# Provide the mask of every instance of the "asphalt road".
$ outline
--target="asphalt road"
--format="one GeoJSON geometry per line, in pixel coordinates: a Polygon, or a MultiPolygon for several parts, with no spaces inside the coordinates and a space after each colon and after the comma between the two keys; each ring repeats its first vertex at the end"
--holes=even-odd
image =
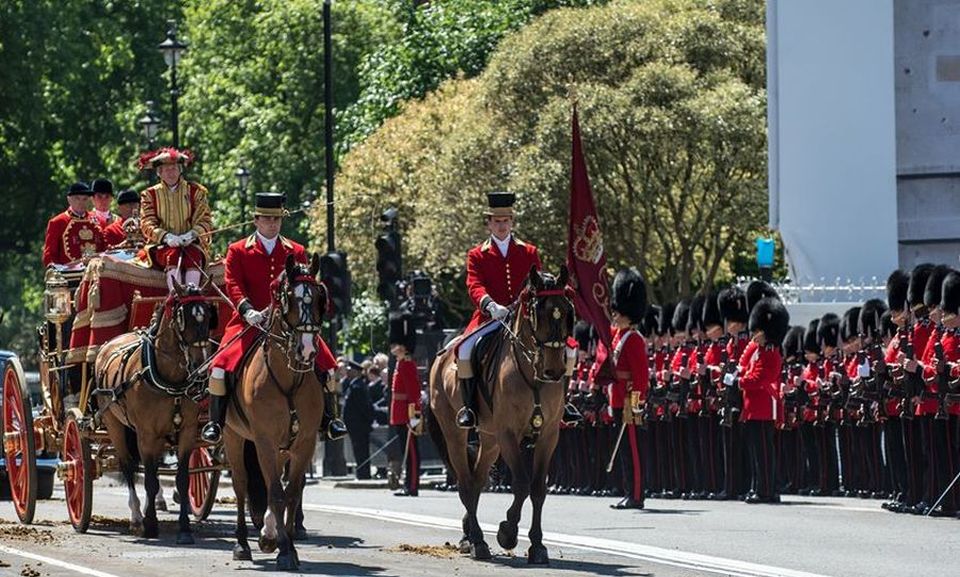
{"type": "MultiPolygon", "coordinates": [[[[788,498],[786,504],[757,506],[729,503],[648,500],[648,511],[610,511],[609,499],[549,495],[544,514],[545,540],[553,560],[549,568],[526,566],[524,534],[529,507],[521,524],[521,542],[514,556],[501,551],[493,534],[511,498],[504,494],[485,494],[481,500],[481,516],[495,559],[479,563],[459,555],[450,545],[459,540],[461,509],[455,494],[426,490],[417,498],[398,498],[384,490],[335,488],[326,482],[307,487],[305,512],[311,540],[298,544],[302,573],[310,575],[480,577],[509,574],[577,577],[581,575],[674,577],[695,575],[875,577],[881,575],[960,575],[955,553],[960,550],[960,521],[896,515],[880,510],[879,502],[850,499],[788,498]]],[[[94,490],[94,520],[87,535],[76,534],[69,525],[60,489],[53,500],[39,503],[35,526],[19,527],[10,502],[0,504],[0,574],[29,577],[90,575],[95,577],[237,575],[273,570],[273,556],[254,551],[253,562],[234,562],[231,557],[234,512],[229,485],[221,488],[221,498],[227,497],[206,522],[195,525],[197,545],[176,547],[174,513],[161,513],[161,539],[148,541],[128,533],[126,491],[102,478],[94,490]]]]}

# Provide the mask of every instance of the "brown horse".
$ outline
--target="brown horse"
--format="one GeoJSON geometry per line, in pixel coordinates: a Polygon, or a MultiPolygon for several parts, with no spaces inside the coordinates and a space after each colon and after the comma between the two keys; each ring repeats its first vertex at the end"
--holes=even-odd
{"type": "Polygon", "coordinates": [[[284,271],[272,287],[273,300],[266,325],[266,335],[246,359],[228,411],[224,439],[225,452],[232,466],[237,509],[236,543],[233,554],[234,560],[249,560],[253,557],[247,540],[246,499],[250,496],[255,527],[261,526],[259,544],[261,551],[269,553],[279,548],[276,568],[289,571],[300,566],[294,543],[296,511],[301,501],[306,471],[312,459],[324,409],[323,388],[314,368],[317,351],[316,339],[321,330],[322,316],[326,309],[327,295],[323,286],[315,279],[320,266],[318,255],[314,255],[309,269],[296,263],[292,255],[287,258],[284,271]],[[266,489],[266,512],[257,491],[261,477],[266,489]],[[288,465],[286,487],[282,481],[284,464],[288,465]]]}
{"type": "Polygon", "coordinates": [[[490,468],[501,454],[512,472],[514,500],[499,528],[498,542],[507,551],[516,547],[522,505],[529,495],[533,506],[533,518],[529,533],[528,563],[547,564],[550,558],[542,542],[541,515],[547,487],[546,480],[550,461],[557,444],[564,403],[565,349],[567,339],[572,333],[574,310],[566,289],[567,271],[563,266],[558,278],[531,269],[526,284],[502,331],[494,334],[482,362],[480,390],[485,402],[478,403],[478,446],[468,443],[468,432],[456,425],[455,415],[462,404],[456,370],[456,357],[451,346],[433,362],[430,377],[431,413],[429,421],[431,435],[447,464],[455,472],[460,498],[466,510],[463,520],[463,537],[460,543],[461,551],[477,559],[488,559],[491,555],[478,522],[476,513],[480,494],[487,482],[490,468]]]}
{"type": "Polygon", "coordinates": [[[158,469],[169,444],[175,445],[178,461],[176,487],[181,497],[177,544],[190,544],[194,542],[190,528],[188,491],[189,471],[187,464],[198,440],[198,400],[206,388],[206,371],[196,371],[211,354],[210,331],[216,326],[217,306],[198,287],[176,285],[175,290],[147,333],[129,333],[115,338],[101,348],[96,359],[97,393],[99,409],[129,491],[130,527],[136,532],[142,526],[142,537],[153,538],[158,536],[156,502],[160,487],[158,469]],[[147,506],[142,515],[135,485],[138,462],[143,464],[147,506]]]}

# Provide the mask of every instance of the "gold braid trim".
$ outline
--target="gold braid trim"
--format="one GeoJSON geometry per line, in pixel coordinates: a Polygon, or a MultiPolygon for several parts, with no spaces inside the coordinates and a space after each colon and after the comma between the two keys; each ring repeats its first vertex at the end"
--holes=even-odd
{"type": "Polygon", "coordinates": [[[88,347],[79,347],[70,349],[65,352],[65,365],[74,364],[86,362],[88,355],[88,347]]]}
{"type": "Polygon", "coordinates": [[[73,323],[72,330],[87,327],[90,323],[93,311],[93,308],[88,306],[87,308],[77,314],[73,323]]]}
{"type": "Polygon", "coordinates": [[[129,309],[125,304],[115,308],[104,311],[94,311],[91,322],[91,328],[102,328],[111,327],[125,323],[129,309]]]}

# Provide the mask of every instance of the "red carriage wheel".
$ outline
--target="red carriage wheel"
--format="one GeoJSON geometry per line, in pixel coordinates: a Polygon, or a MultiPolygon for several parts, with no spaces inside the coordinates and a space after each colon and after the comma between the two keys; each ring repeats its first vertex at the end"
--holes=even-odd
{"type": "Polygon", "coordinates": [[[64,484],[67,507],[71,523],[75,530],[80,533],[86,532],[90,521],[92,509],[92,488],[94,473],[94,466],[91,456],[89,440],[82,436],[78,421],[82,415],[78,409],[71,409],[67,416],[63,439],[63,446],[60,465],[64,484]]]}
{"type": "Polygon", "coordinates": [[[7,362],[4,370],[2,395],[3,449],[12,498],[17,515],[21,523],[29,524],[33,521],[37,497],[36,438],[34,432],[32,409],[29,394],[22,369],[17,358],[12,356],[7,362]]]}
{"type": "Polygon", "coordinates": [[[195,471],[197,469],[205,469],[214,465],[214,460],[211,455],[211,450],[206,447],[198,447],[193,450],[190,456],[188,465],[190,470],[189,481],[189,500],[192,513],[197,520],[203,520],[207,518],[214,504],[219,484],[220,470],[207,471],[203,470],[195,471]]]}

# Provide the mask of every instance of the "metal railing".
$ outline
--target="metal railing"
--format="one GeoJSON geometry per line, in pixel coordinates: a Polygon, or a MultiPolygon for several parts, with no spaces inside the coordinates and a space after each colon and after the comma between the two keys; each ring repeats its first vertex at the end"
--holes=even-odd
{"type": "MultiPolygon", "coordinates": [[[[886,287],[884,282],[874,275],[868,278],[862,277],[855,279],[837,277],[831,281],[823,277],[816,281],[806,280],[799,282],[789,278],[769,283],[776,289],[784,304],[815,303],[828,303],[832,302],[845,303],[861,303],[873,298],[886,299],[886,287]]],[[[737,284],[745,290],[747,286],[756,277],[737,277],[737,284]]]]}

